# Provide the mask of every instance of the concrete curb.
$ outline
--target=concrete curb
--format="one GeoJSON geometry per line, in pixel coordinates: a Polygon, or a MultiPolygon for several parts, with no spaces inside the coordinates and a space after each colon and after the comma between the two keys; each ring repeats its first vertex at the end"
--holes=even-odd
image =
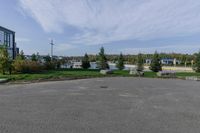
{"type": "Polygon", "coordinates": [[[187,80],[200,81],[200,78],[199,78],[195,76],[192,76],[184,78],[187,80]]]}
{"type": "Polygon", "coordinates": [[[3,83],[9,82],[8,81],[8,79],[0,79],[0,84],[3,83]]]}

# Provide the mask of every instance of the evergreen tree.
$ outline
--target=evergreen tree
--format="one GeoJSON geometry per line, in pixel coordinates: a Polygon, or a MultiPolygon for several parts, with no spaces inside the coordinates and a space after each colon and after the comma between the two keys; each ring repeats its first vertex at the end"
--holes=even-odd
{"type": "Polygon", "coordinates": [[[90,68],[90,64],[89,57],[87,54],[88,53],[86,53],[82,61],[82,67],[83,69],[87,69],[90,68]]]}
{"type": "Polygon", "coordinates": [[[154,71],[152,72],[157,72],[162,71],[162,67],[160,58],[158,53],[156,51],[153,56],[152,62],[151,62],[150,66],[150,70],[154,71]]]}
{"type": "Polygon", "coordinates": [[[196,72],[200,73],[200,50],[196,55],[195,64],[193,68],[196,72]]]}
{"type": "Polygon", "coordinates": [[[122,53],[121,52],[117,62],[117,65],[116,65],[119,70],[123,70],[124,68],[124,58],[122,53]]]}
{"type": "Polygon", "coordinates": [[[143,57],[141,53],[139,53],[137,59],[137,71],[143,71],[144,69],[144,62],[143,57]]]}
{"type": "Polygon", "coordinates": [[[99,53],[98,65],[99,69],[106,70],[104,69],[109,69],[109,65],[108,65],[106,56],[104,50],[104,49],[102,46],[99,53]]]}
{"type": "Polygon", "coordinates": [[[36,54],[34,54],[36,53],[32,54],[31,59],[33,61],[38,61],[37,58],[36,54]]]}

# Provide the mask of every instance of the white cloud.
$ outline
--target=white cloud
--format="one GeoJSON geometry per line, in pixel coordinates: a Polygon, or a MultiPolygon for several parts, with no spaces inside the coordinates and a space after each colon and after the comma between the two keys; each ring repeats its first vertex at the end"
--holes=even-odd
{"type": "Polygon", "coordinates": [[[177,36],[185,36],[195,34],[200,32],[200,0],[19,0],[20,4],[24,11],[31,15],[43,28],[46,32],[55,32],[62,33],[64,28],[67,26],[72,26],[82,31],[76,35],[71,37],[73,43],[81,43],[90,45],[107,43],[116,41],[125,40],[132,40],[136,39],[143,40],[172,37],[177,36]]]}
{"type": "Polygon", "coordinates": [[[132,54],[145,53],[149,54],[147,53],[154,53],[156,51],[160,52],[164,52],[165,53],[167,51],[173,53],[173,52],[177,53],[181,52],[179,53],[192,53],[194,51],[199,49],[199,44],[196,44],[194,43],[189,45],[187,44],[180,44],[172,45],[172,44],[161,46],[147,47],[143,48],[145,47],[141,48],[125,48],[121,50],[126,54],[132,54]],[[192,44],[192,48],[191,46],[192,44]]]}
{"type": "Polygon", "coordinates": [[[66,51],[71,50],[77,48],[75,45],[68,44],[62,43],[64,44],[60,44],[54,45],[55,49],[56,54],[57,53],[59,53],[68,52],[66,51]]]}

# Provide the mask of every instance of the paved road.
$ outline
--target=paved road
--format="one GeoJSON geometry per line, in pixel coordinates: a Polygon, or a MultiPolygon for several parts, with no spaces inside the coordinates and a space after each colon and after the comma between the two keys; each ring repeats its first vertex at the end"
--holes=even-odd
{"type": "Polygon", "coordinates": [[[191,81],[175,80],[128,78],[105,78],[103,79],[92,79],[68,81],[39,83],[35,84],[15,85],[0,85],[0,133],[200,133],[200,82],[191,81]]]}

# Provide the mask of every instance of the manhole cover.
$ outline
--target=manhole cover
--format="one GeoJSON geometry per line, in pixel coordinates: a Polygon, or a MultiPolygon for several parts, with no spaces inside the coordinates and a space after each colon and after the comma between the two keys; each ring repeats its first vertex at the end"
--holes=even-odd
{"type": "Polygon", "coordinates": [[[108,86],[100,86],[100,88],[108,88],[108,86]]]}

